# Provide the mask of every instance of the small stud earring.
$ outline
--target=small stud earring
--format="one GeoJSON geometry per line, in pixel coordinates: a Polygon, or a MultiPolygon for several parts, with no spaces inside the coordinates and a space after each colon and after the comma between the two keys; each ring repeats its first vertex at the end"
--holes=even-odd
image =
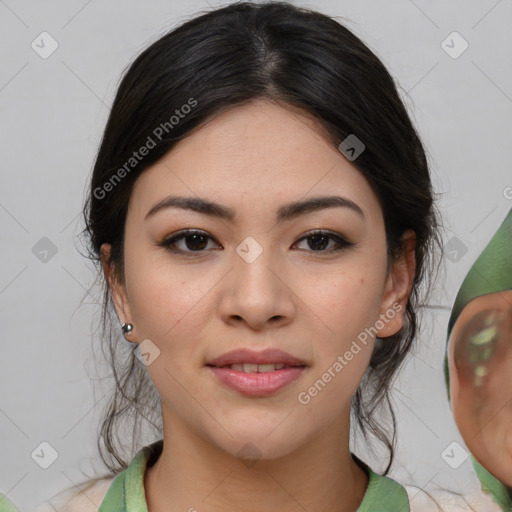
{"type": "Polygon", "coordinates": [[[124,335],[129,335],[131,334],[133,329],[133,325],[129,323],[123,323],[121,327],[124,335]]]}

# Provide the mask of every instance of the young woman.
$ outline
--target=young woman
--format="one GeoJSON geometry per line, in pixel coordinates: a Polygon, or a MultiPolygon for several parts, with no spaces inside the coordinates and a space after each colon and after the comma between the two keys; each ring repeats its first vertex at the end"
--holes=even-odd
{"type": "Polygon", "coordinates": [[[85,217],[92,255],[105,276],[104,331],[116,379],[116,390],[102,425],[100,451],[113,476],[97,483],[64,506],[64,510],[139,511],[184,511],[408,511],[410,497],[402,485],[374,471],[348,448],[352,431],[382,442],[389,449],[388,472],[394,457],[395,419],[388,397],[390,386],[416,335],[420,283],[426,275],[425,291],[433,275],[433,249],[438,245],[437,220],[426,153],[388,72],[376,55],[343,25],[325,15],[281,2],[258,4],[240,2],[198,16],[160,38],[133,61],[120,84],[95,163],[85,217]],[[118,431],[131,432],[136,447],[142,418],[158,428],[158,441],[126,456],[118,431]]]}

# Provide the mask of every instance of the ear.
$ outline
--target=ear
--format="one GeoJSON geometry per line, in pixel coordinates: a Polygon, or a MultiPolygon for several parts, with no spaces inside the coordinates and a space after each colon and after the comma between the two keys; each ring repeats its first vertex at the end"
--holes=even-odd
{"type": "Polygon", "coordinates": [[[132,317],[124,283],[119,279],[116,270],[114,263],[110,260],[111,250],[111,245],[104,243],[100,249],[100,256],[104,274],[107,282],[111,290],[113,300],[119,319],[121,323],[132,323],[132,317]]]}
{"type": "Polygon", "coordinates": [[[399,257],[390,263],[390,266],[381,305],[381,322],[378,324],[384,324],[382,328],[378,329],[377,337],[382,338],[388,337],[397,333],[404,326],[404,317],[405,311],[412,288],[416,267],[415,248],[416,240],[416,236],[414,231],[410,229],[405,231],[401,239],[402,248],[399,257]]]}

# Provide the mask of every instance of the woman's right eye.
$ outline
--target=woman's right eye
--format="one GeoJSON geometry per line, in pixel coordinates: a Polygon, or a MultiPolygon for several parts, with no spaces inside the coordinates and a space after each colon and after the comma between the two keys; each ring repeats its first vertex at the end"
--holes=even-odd
{"type": "Polygon", "coordinates": [[[208,240],[215,240],[203,231],[189,229],[178,233],[167,238],[158,243],[159,246],[163,247],[172,252],[191,253],[204,252],[204,251],[208,244],[208,240]],[[178,243],[183,242],[181,247],[178,247],[178,243]]]}

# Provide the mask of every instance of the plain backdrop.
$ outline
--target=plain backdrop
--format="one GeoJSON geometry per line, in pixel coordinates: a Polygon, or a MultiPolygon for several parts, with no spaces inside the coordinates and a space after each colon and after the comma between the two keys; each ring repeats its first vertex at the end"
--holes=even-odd
{"type": "MultiPolygon", "coordinates": [[[[0,90],[1,154],[0,223],[2,232],[0,276],[1,348],[0,423],[0,487],[24,512],[68,486],[105,471],[98,459],[95,434],[103,401],[91,382],[93,319],[100,313],[97,295],[87,293],[95,277],[93,265],[80,254],[81,208],[94,159],[121,72],[145,46],[198,11],[224,5],[217,1],[151,0],[144,2],[113,0],[22,1],[0,0],[0,90]],[[36,453],[52,454],[54,449],[58,456],[46,470],[36,453]],[[58,45],[52,54],[43,58],[53,45],[58,45]]],[[[429,153],[437,196],[445,227],[443,235],[449,256],[445,264],[445,275],[424,315],[424,326],[414,351],[396,384],[394,399],[400,418],[398,456],[391,475],[403,483],[433,489],[439,486],[459,491],[477,484],[468,459],[455,470],[445,462],[442,453],[453,441],[465,446],[451,417],[442,371],[449,311],[462,280],[512,206],[512,90],[512,2],[504,0],[453,1],[427,0],[360,1],[354,0],[319,0],[295,3],[346,19],[341,21],[357,34],[382,60],[403,89],[403,98],[429,153]]],[[[380,461],[363,454],[376,471],[382,469],[380,461]]]]}

